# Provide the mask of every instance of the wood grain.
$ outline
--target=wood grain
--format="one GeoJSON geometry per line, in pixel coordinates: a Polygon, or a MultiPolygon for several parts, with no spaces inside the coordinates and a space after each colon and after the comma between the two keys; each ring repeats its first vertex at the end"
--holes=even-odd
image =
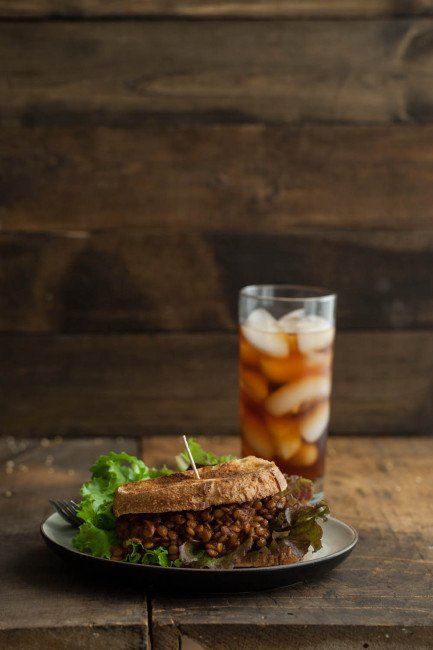
{"type": "Polygon", "coordinates": [[[320,0],[284,0],[278,1],[254,0],[231,2],[215,2],[215,0],[179,0],[175,2],[171,0],[148,0],[144,3],[134,0],[71,0],[67,3],[59,3],[53,0],[0,0],[0,17],[82,17],[125,16],[197,18],[263,18],[267,19],[287,17],[304,17],[308,18],[327,17],[347,18],[360,17],[426,15],[432,14],[432,4],[430,0],[414,0],[410,2],[406,0],[329,0],[325,3],[320,0]]]}
{"type": "Polygon", "coordinates": [[[137,230],[122,232],[80,232],[24,234],[0,234],[0,255],[3,261],[0,277],[0,330],[5,331],[39,332],[188,331],[235,330],[237,321],[237,299],[240,288],[246,284],[288,282],[313,286],[328,286],[339,294],[338,315],[340,328],[431,328],[433,324],[433,231],[405,232],[310,231],[293,229],[289,234],[275,234],[211,232],[198,233],[137,230]]]}
{"type": "MultiPolygon", "coordinates": [[[[49,552],[44,545],[38,531],[41,520],[51,512],[48,498],[76,498],[79,485],[88,478],[89,466],[95,457],[111,449],[135,452],[136,445],[129,440],[96,440],[65,442],[58,438],[43,440],[35,446],[35,441],[23,441],[28,446],[19,453],[12,452],[8,464],[2,465],[0,472],[0,496],[2,519],[0,562],[3,588],[0,593],[0,647],[21,649],[30,648],[101,650],[108,646],[141,650],[147,648],[147,612],[146,599],[141,591],[96,577],[92,574],[79,573],[49,552]]],[[[10,446],[10,441],[3,441],[3,445],[10,446]]]]}
{"type": "MultiPolygon", "coordinates": [[[[237,361],[237,343],[235,334],[194,334],[94,336],[3,336],[1,348],[1,397],[2,429],[5,434],[16,436],[73,435],[119,435],[199,433],[228,434],[238,430],[237,361]]],[[[331,431],[338,433],[431,433],[433,413],[432,408],[433,336],[431,332],[354,332],[339,332],[336,345],[335,382],[331,431]]]]}
{"type": "Polygon", "coordinates": [[[0,437],[1,448],[10,453],[2,453],[0,472],[2,513],[8,534],[18,535],[39,526],[40,522],[52,512],[52,507],[49,502],[50,498],[78,499],[79,493],[79,486],[89,479],[89,470],[94,461],[99,455],[112,451],[136,454],[141,447],[135,439],[122,437],[79,439],[68,440],[59,435],[34,439],[23,438],[15,439],[15,444],[20,444],[20,452],[10,443],[11,437],[0,437]],[[22,516],[17,517],[17,504],[22,502],[22,516]],[[5,497],[5,491],[9,491],[12,495],[5,497]]]}
{"type": "Polygon", "coordinates": [[[181,21],[23,22],[6,22],[1,25],[0,52],[3,72],[0,87],[2,101],[1,124],[110,124],[244,122],[287,123],[334,122],[386,124],[392,122],[429,122],[433,116],[432,71],[432,20],[420,19],[346,21],[343,29],[340,21],[181,21]]]}
{"type": "Polygon", "coordinates": [[[84,127],[21,127],[4,129],[0,135],[0,221],[4,231],[87,231],[130,228],[221,231],[287,234],[296,228],[379,230],[432,230],[433,216],[433,127],[429,125],[391,126],[319,126],[207,125],[193,124],[188,126],[84,127]]]}
{"type": "MultiPolygon", "coordinates": [[[[433,494],[430,478],[430,459],[433,452],[433,439],[392,439],[386,438],[364,439],[332,438],[329,444],[327,475],[325,489],[332,513],[357,528],[360,536],[358,547],[346,562],[322,580],[265,593],[215,598],[181,598],[157,597],[153,599],[152,610],[154,648],[177,648],[180,642],[193,641],[201,648],[220,650],[234,650],[252,646],[268,649],[277,647],[353,649],[363,647],[406,649],[409,645],[425,650],[430,647],[433,627],[431,570],[433,565],[431,542],[433,523],[430,505],[433,494]]],[[[234,451],[237,443],[228,438],[225,445],[217,441],[210,448],[217,453],[234,451]]],[[[165,449],[168,457],[175,441],[167,441],[165,449]]],[[[153,458],[149,448],[145,458],[153,458]]]]}
{"type": "Polygon", "coordinates": [[[203,428],[211,433],[233,432],[237,410],[236,347],[235,336],[213,335],[187,335],[35,337],[3,339],[1,362],[2,401],[1,406],[3,431],[9,435],[34,436],[63,434],[94,435],[138,435],[144,432],[165,434],[186,431],[196,432],[203,428]]]}
{"type": "Polygon", "coordinates": [[[219,278],[219,270],[213,259],[212,245],[205,236],[167,233],[163,231],[149,233],[132,231],[122,234],[73,232],[62,234],[0,236],[0,255],[7,261],[3,269],[0,294],[6,305],[5,319],[2,323],[4,330],[41,331],[112,331],[204,329],[234,328],[225,296],[225,288],[219,278]]]}

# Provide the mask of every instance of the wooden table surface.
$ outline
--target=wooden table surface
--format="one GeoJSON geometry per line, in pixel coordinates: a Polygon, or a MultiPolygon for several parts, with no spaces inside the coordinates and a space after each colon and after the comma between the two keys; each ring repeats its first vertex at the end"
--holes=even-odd
{"type": "MultiPolygon", "coordinates": [[[[48,498],[76,498],[78,487],[88,476],[88,468],[96,456],[110,449],[141,453],[150,465],[170,461],[179,445],[177,438],[120,439],[0,439],[0,499],[2,519],[0,554],[1,587],[0,594],[0,648],[13,648],[155,648],[159,649],[298,648],[432,648],[433,620],[432,574],[433,556],[433,530],[431,461],[433,453],[433,438],[346,437],[330,438],[326,490],[332,513],[358,528],[359,544],[347,561],[321,580],[271,592],[243,595],[195,598],[178,595],[147,598],[143,588],[81,574],[52,554],[44,545],[39,533],[39,522],[50,513],[48,498]]],[[[214,439],[207,446],[216,451],[237,452],[237,442],[235,438],[214,439]]]]}

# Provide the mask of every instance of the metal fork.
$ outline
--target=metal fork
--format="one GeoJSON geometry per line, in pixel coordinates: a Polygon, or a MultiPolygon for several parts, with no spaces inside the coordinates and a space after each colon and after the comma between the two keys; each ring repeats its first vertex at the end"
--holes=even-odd
{"type": "Polygon", "coordinates": [[[83,523],[83,520],[77,516],[77,512],[80,506],[75,501],[69,500],[58,501],[49,499],[51,504],[62,518],[73,526],[78,527],[83,523]]]}

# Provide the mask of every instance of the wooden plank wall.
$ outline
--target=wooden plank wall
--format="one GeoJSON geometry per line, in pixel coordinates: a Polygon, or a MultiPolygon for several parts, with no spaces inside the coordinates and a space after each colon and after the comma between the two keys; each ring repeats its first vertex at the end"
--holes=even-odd
{"type": "Polygon", "coordinates": [[[430,433],[433,421],[433,0],[295,0],[246,2],[97,0],[0,0],[0,425],[3,433],[18,436],[169,433],[186,430],[211,434],[236,432],[236,299],[239,288],[246,283],[282,281],[330,286],[340,295],[332,430],[336,433],[430,433]]]}

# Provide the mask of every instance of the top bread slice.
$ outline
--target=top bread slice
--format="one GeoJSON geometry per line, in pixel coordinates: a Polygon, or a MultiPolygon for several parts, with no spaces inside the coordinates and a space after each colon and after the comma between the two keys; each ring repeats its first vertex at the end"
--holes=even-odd
{"type": "Polygon", "coordinates": [[[287,482],[275,463],[251,456],[242,459],[230,461],[219,465],[203,467],[199,469],[200,480],[196,478],[192,470],[152,479],[121,485],[118,489],[114,499],[113,510],[116,517],[127,514],[158,513],[188,510],[202,510],[210,506],[251,501],[274,495],[286,488],[287,482]]]}

